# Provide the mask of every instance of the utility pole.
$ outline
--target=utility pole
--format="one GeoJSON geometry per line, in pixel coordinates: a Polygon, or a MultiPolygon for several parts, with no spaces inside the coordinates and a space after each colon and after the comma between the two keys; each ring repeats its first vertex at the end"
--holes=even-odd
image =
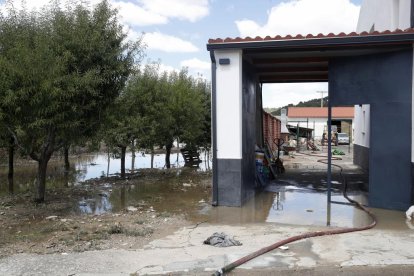
{"type": "Polygon", "coordinates": [[[323,107],[323,98],[325,97],[323,97],[326,92],[327,94],[327,91],[318,91],[316,92],[321,94],[321,107],[323,107]]]}

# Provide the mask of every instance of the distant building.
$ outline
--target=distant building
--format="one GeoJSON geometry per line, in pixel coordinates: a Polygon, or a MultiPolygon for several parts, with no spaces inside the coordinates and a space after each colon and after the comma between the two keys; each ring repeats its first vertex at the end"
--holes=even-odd
{"type": "MultiPolygon", "coordinates": [[[[324,132],[327,128],[328,114],[328,107],[288,107],[288,112],[287,116],[288,120],[288,125],[295,126],[299,125],[300,129],[301,128],[313,129],[312,138],[315,139],[321,139],[324,132]]],[[[332,110],[332,126],[335,126],[337,132],[342,132],[347,133],[350,137],[350,141],[352,141],[352,136],[354,113],[354,107],[333,107],[332,110]]]]}

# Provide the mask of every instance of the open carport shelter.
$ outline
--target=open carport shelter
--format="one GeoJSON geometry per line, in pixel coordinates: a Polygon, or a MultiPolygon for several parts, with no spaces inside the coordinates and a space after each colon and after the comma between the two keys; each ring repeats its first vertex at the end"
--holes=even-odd
{"type": "MultiPolygon", "coordinates": [[[[262,84],[268,83],[309,82],[329,82],[328,129],[331,119],[333,106],[370,104],[370,146],[368,150],[356,146],[354,162],[361,160],[368,160],[369,168],[369,205],[373,207],[404,210],[413,203],[413,198],[413,121],[412,101],[413,85],[413,51],[414,29],[381,32],[319,35],[272,37],[210,39],[207,45],[212,60],[212,110],[213,132],[213,205],[240,206],[255,194],[256,188],[255,173],[255,145],[263,146],[262,126],[261,122],[262,110],[262,84]]],[[[331,183],[331,161],[329,157],[327,180],[329,189],[331,183]]]]}

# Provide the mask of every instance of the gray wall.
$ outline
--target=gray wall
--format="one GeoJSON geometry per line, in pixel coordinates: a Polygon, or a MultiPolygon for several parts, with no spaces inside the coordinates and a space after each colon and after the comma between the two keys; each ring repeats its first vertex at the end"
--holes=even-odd
{"type": "Polygon", "coordinates": [[[370,116],[371,120],[370,127],[369,175],[369,204],[373,207],[404,210],[410,206],[413,186],[411,178],[411,120],[412,76],[412,48],[396,52],[334,59],[330,60],[329,81],[330,100],[333,106],[348,104],[370,104],[370,116]]]}
{"type": "Polygon", "coordinates": [[[353,163],[361,167],[365,172],[369,172],[369,148],[356,144],[354,144],[353,147],[353,163]]]}

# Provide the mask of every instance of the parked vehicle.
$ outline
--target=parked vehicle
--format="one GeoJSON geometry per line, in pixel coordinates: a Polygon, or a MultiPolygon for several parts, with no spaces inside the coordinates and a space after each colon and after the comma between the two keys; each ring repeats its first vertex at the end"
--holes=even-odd
{"type": "Polygon", "coordinates": [[[349,144],[350,142],[349,135],[346,133],[339,133],[337,134],[338,138],[338,144],[349,144]]]}

